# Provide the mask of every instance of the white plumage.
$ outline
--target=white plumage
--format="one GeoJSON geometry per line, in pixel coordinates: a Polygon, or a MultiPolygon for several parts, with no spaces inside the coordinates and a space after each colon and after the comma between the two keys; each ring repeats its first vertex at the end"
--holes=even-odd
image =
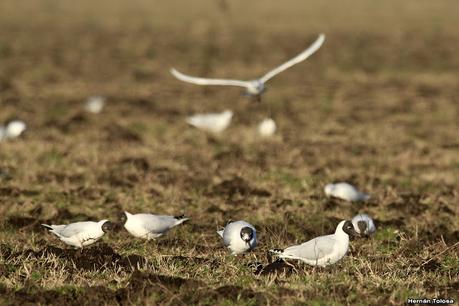
{"type": "Polygon", "coordinates": [[[269,137],[273,135],[275,133],[276,129],[276,124],[274,120],[270,118],[265,118],[258,126],[258,133],[263,137],[269,137]]]}
{"type": "Polygon", "coordinates": [[[26,123],[20,120],[13,120],[8,123],[4,126],[0,126],[0,141],[2,140],[9,139],[13,139],[18,137],[25,131],[27,127],[26,123]]]}
{"type": "Polygon", "coordinates": [[[191,125],[199,129],[214,133],[219,133],[226,129],[229,125],[233,116],[233,112],[229,110],[226,110],[220,113],[197,114],[187,118],[186,122],[191,125]]]}
{"type": "Polygon", "coordinates": [[[251,250],[256,247],[257,243],[256,229],[252,225],[245,221],[236,221],[230,222],[221,230],[216,232],[223,238],[224,245],[230,249],[233,255],[240,254],[251,250]]]}
{"type": "Polygon", "coordinates": [[[103,109],[105,105],[105,102],[106,98],[102,96],[90,96],[87,100],[85,106],[86,111],[96,114],[100,113],[103,109]]]}
{"type": "Polygon", "coordinates": [[[128,232],[134,236],[139,238],[150,239],[154,239],[162,236],[172,228],[176,226],[181,224],[190,219],[183,216],[177,217],[165,215],[157,215],[144,213],[136,214],[130,214],[129,212],[125,212],[125,222],[124,226],[128,232]]]}
{"type": "Polygon", "coordinates": [[[317,266],[325,266],[336,263],[338,261],[347,253],[349,245],[349,235],[355,235],[355,231],[351,222],[350,221],[342,220],[338,225],[334,234],[324,236],[320,236],[299,245],[291,246],[283,250],[274,249],[270,251],[279,257],[287,259],[295,259],[300,260],[310,265],[317,266]]]}
{"type": "Polygon", "coordinates": [[[49,229],[51,233],[55,234],[60,240],[69,245],[78,248],[82,248],[92,244],[99,240],[111,227],[111,222],[107,220],[102,220],[98,222],[88,221],[72,223],[67,225],[53,225],[41,224],[49,229]]]}
{"type": "Polygon", "coordinates": [[[371,197],[367,194],[363,193],[359,191],[353,186],[349,184],[344,182],[332,184],[327,184],[324,189],[326,196],[338,198],[349,201],[366,201],[371,197]]]}
{"type": "Polygon", "coordinates": [[[317,51],[321,46],[325,39],[325,34],[320,34],[316,41],[311,46],[293,58],[279,66],[273,69],[261,77],[260,78],[248,81],[229,79],[218,79],[195,77],[184,74],[173,68],[170,71],[176,78],[182,81],[198,85],[212,85],[233,86],[244,87],[248,95],[260,95],[265,89],[265,83],[276,75],[298,63],[302,62],[317,51]]]}

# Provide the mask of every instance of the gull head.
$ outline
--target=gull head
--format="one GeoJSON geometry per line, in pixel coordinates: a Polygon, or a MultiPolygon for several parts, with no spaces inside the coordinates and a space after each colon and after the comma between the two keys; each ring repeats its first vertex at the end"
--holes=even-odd
{"type": "Polygon", "coordinates": [[[359,221],[357,222],[358,228],[360,233],[364,233],[366,231],[367,227],[367,223],[364,221],[359,221]]]}
{"type": "Polygon", "coordinates": [[[114,226],[112,222],[107,220],[103,220],[99,222],[102,222],[102,224],[101,228],[104,233],[106,233],[110,231],[114,228],[114,226]]]}
{"type": "Polygon", "coordinates": [[[357,236],[357,232],[356,232],[352,223],[350,220],[344,220],[340,222],[337,228],[337,233],[338,231],[342,231],[346,234],[353,237],[357,236]]]}
{"type": "Polygon", "coordinates": [[[251,95],[254,96],[262,94],[266,89],[265,84],[261,81],[257,79],[258,80],[254,80],[250,81],[247,87],[247,92],[246,90],[247,95],[251,95]]]}
{"type": "Polygon", "coordinates": [[[128,218],[127,212],[123,212],[119,214],[119,219],[123,225],[124,224],[127,222],[128,218]]]}
{"type": "Polygon", "coordinates": [[[365,214],[357,214],[352,220],[352,222],[354,226],[355,231],[360,235],[358,236],[368,236],[372,234],[376,231],[376,228],[372,218],[365,214]]]}
{"type": "Polygon", "coordinates": [[[254,236],[254,232],[252,228],[250,227],[243,227],[241,230],[240,235],[241,239],[246,242],[247,245],[251,240],[252,240],[254,236]]]}

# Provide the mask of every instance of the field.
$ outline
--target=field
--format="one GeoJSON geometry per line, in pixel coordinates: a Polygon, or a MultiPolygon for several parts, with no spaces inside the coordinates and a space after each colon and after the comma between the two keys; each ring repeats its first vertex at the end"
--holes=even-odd
{"type": "Polygon", "coordinates": [[[19,117],[29,125],[22,138],[0,143],[0,305],[98,305],[131,304],[164,305],[280,305],[402,305],[410,298],[459,298],[459,138],[459,3],[455,1],[298,1],[215,1],[207,0],[109,1],[5,0],[0,2],[0,121],[19,117]],[[378,230],[371,239],[352,239],[349,253],[338,263],[324,269],[293,262],[254,272],[249,263],[268,264],[267,251],[275,247],[283,248],[333,231],[340,220],[350,218],[361,211],[374,217],[378,230]],[[156,241],[135,240],[120,225],[96,244],[82,251],[72,250],[39,225],[106,219],[118,222],[121,211],[187,215],[192,219],[156,241]],[[177,81],[167,71],[172,67],[194,75],[242,78],[255,78],[307,47],[322,31],[328,38],[315,56],[272,79],[261,104],[243,96],[238,88],[199,87],[177,81]],[[215,232],[230,219],[251,221],[259,232],[259,247],[244,256],[232,257],[215,232]],[[223,111],[228,108],[236,112],[230,127],[220,135],[210,135],[186,125],[185,117],[194,113],[223,111]],[[348,181],[373,196],[369,202],[360,204],[325,198],[323,186],[336,181],[348,181]],[[271,115],[279,125],[275,137],[262,140],[256,133],[257,123],[271,115]],[[83,111],[84,100],[93,94],[108,97],[105,109],[97,115],[83,111]]]}

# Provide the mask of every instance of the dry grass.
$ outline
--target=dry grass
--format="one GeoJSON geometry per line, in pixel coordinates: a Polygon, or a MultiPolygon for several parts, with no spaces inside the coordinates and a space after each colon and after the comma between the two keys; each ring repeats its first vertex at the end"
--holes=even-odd
{"type": "Polygon", "coordinates": [[[255,3],[229,1],[229,10],[222,11],[218,1],[107,1],[71,3],[41,0],[24,2],[2,1],[0,7],[0,121],[15,116],[27,121],[30,128],[23,139],[0,144],[0,301],[4,304],[280,304],[404,304],[407,297],[459,298],[459,259],[457,243],[459,236],[458,200],[459,158],[458,152],[459,32],[456,1],[386,1],[382,4],[369,1],[298,1],[255,3]],[[266,251],[273,247],[283,247],[332,231],[338,220],[351,217],[359,211],[375,216],[379,230],[373,239],[353,241],[350,253],[339,264],[323,270],[297,264],[285,273],[256,276],[246,265],[254,261],[266,262],[266,251]],[[190,215],[193,220],[155,242],[136,241],[123,231],[108,234],[100,244],[80,254],[67,249],[38,225],[43,222],[61,223],[87,219],[116,219],[121,210],[190,215]],[[319,32],[327,33],[327,40],[319,54],[272,81],[261,107],[242,97],[237,89],[196,87],[175,81],[167,72],[172,65],[189,73],[246,78],[256,76],[307,46],[319,32]],[[254,252],[240,258],[229,256],[214,231],[229,219],[244,219],[253,223],[260,232],[260,245],[254,252]],[[217,111],[231,107],[236,113],[232,126],[220,137],[210,137],[185,125],[184,117],[194,112],[217,111]],[[374,196],[369,204],[352,204],[324,199],[322,188],[327,183],[341,180],[350,181],[374,196]],[[255,125],[269,113],[278,122],[279,132],[272,140],[262,141],[255,134],[255,125]],[[83,100],[94,93],[108,96],[107,108],[99,116],[83,113],[83,100]]]}

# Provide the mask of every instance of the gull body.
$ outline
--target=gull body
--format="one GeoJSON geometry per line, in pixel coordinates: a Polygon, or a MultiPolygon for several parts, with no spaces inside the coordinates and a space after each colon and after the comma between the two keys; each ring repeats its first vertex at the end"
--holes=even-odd
{"type": "Polygon", "coordinates": [[[276,129],[276,124],[274,120],[270,118],[265,118],[258,126],[258,133],[263,137],[269,137],[273,135],[275,133],[276,129]]]}
{"type": "Polygon", "coordinates": [[[186,122],[191,125],[199,129],[210,132],[215,133],[219,133],[226,129],[229,125],[233,116],[233,112],[229,110],[225,110],[224,112],[218,113],[197,114],[187,118],[186,122]]]}
{"type": "Polygon", "coordinates": [[[97,222],[89,221],[79,222],[73,223],[66,225],[53,225],[41,224],[45,227],[49,229],[51,233],[55,234],[59,239],[68,245],[78,248],[82,248],[92,244],[99,240],[105,233],[111,229],[112,225],[110,221],[106,220],[102,220],[97,222]]]}
{"type": "Polygon", "coordinates": [[[13,139],[18,137],[26,130],[27,126],[24,121],[18,120],[13,120],[9,122],[4,126],[0,127],[0,140],[9,139],[13,139]]]}
{"type": "Polygon", "coordinates": [[[293,58],[279,66],[273,69],[258,79],[251,80],[217,79],[197,77],[184,74],[173,68],[170,71],[176,78],[182,81],[198,85],[209,85],[232,86],[242,87],[245,88],[248,95],[260,96],[265,90],[265,83],[272,78],[283,71],[305,60],[317,51],[321,46],[325,39],[325,35],[321,33],[314,43],[309,47],[293,58]]]}
{"type": "Polygon", "coordinates": [[[105,105],[105,97],[101,96],[90,96],[87,100],[85,106],[86,111],[96,114],[100,113],[103,109],[105,105]]]}
{"type": "Polygon", "coordinates": [[[190,219],[183,216],[176,217],[172,216],[164,215],[157,215],[144,213],[136,214],[131,214],[125,211],[123,220],[125,229],[132,235],[139,238],[143,238],[148,240],[158,238],[162,236],[166,233],[172,228],[176,226],[181,224],[190,219]]]}
{"type": "Polygon", "coordinates": [[[252,225],[245,221],[240,221],[236,221],[230,222],[221,230],[216,232],[221,236],[223,240],[224,245],[230,249],[233,255],[238,255],[256,248],[257,242],[256,229],[252,225]]]}
{"type": "Polygon", "coordinates": [[[372,234],[376,231],[376,227],[372,218],[366,214],[358,214],[352,219],[352,223],[356,232],[361,236],[368,236],[372,234]]]}
{"type": "Polygon", "coordinates": [[[283,250],[275,249],[270,251],[279,257],[286,259],[295,259],[300,260],[310,265],[323,267],[335,263],[344,257],[348,250],[349,244],[349,235],[355,235],[355,231],[351,221],[343,220],[338,225],[334,234],[324,236],[320,236],[299,245],[291,246],[283,250]]]}
{"type": "Polygon", "coordinates": [[[332,184],[327,184],[324,189],[325,193],[328,197],[333,197],[338,198],[349,201],[366,201],[371,197],[367,194],[363,193],[359,191],[353,186],[349,184],[344,182],[332,184]]]}

